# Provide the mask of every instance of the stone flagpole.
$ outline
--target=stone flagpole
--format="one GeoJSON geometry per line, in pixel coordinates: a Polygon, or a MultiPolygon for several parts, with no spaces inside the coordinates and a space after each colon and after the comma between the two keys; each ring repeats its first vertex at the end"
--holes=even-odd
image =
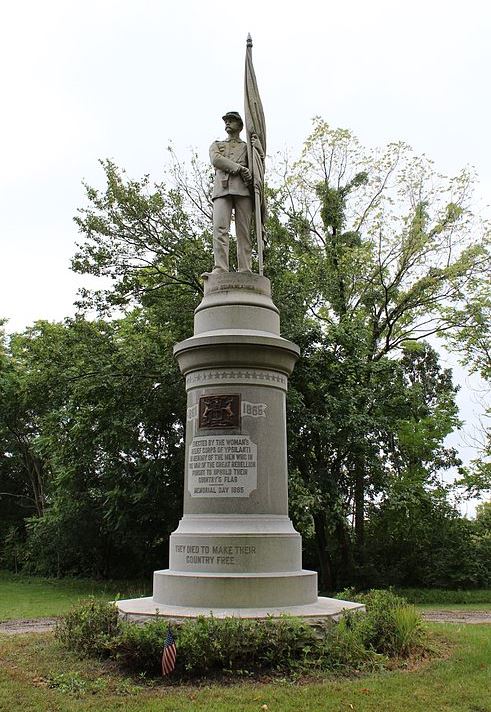
{"type": "Polygon", "coordinates": [[[266,144],[266,127],[265,118],[252,60],[252,39],[250,33],[247,38],[246,48],[244,94],[244,115],[247,139],[248,165],[252,175],[254,206],[255,228],[257,243],[259,275],[263,275],[263,247],[264,223],[266,214],[264,184],[266,144]]]}

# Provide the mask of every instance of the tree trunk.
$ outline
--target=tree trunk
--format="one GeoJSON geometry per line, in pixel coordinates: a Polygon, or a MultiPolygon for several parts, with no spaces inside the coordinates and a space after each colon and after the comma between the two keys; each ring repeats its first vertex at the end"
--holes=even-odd
{"type": "Polygon", "coordinates": [[[339,573],[339,577],[341,585],[351,585],[352,583],[354,568],[354,561],[353,556],[352,543],[348,534],[346,524],[344,520],[340,519],[337,523],[335,533],[339,546],[341,562],[341,570],[339,573]]]}
{"type": "Polygon", "coordinates": [[[319,588],[323,591],[333,591],[335,583],[333,574],[331,558],[328,549],[327,544],[326,525],[324,513],[320,512],[313,516],[319,564],[319,588]]]}
{"type": "Polygon", "coordinates": [[[354,519],[355,541],[355,557],[358,564],[362,564],[364,559],[365,529],[365,482],[364,459],[362,455],[357,455],[355,460],[354,483],[354,519]]]}
{"type": "Polygon", "coordinates": [[[41,517],[44,513],[45,500],[44,496],[43,477],[42,464],[36,456],[32,454],[28,443],[22,442],[21,441],[22,455],[24,466],[29,478],[33,494],[37,516],[41,517]]]}

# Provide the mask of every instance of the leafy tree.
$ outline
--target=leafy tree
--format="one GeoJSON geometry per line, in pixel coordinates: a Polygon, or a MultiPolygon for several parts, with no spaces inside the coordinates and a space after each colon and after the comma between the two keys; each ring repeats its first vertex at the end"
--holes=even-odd
{"type": "Polygon", "coordinates": [[[171,353],[172,344],[167,335],[140,313],[134,312],[125,319],[109,322],[78,319],[61,324],[38,323],[24,334],[15,335],[10,342],[31,398],[45,403],[31,414],[38,425],[35,447],[48,466],[51,476],[44,509],[28,520],[26,555],[28,569],[41,573],[88,573],[100,575],[137,575],[166,556],[166,537],[175,527],[181,504],[179,483],[181,478],[184,398],[171,353]]]}
{"type": "MultiPolygon", "coordinates": [[[[430,477],[439,462],[450,462],[455,455],[443,451],[443,436],[457,423],[452,402],[430,409],[427,419],[411,417],[398,355],[404,346],[454,326],[441,307],[462,294],[471,279],[477,278],[483,251],[468,204],[473,180],[465,171],[450,180],[436,174],[429,160],[414,156],[406,145],[396,143],[377,153],[364,150],[348,130],[333,130],[318,119],[299,160],[270,191],[269,243],[265,262],[282,315],[283,333],[301,345],[303,356],[294,373],[290,398],[290,461],[304,503],[309,501],[325,586],[333,581],[327,556],[334,529],[347,571],[354,560],[362,564],[368,501],[379,494],[396,468],[418,466],[430,477]],[[356,546],[353,554],[349,532],[353,515],[356,546]],[[408,412],[406,426],[401,425],[400,410],[408,412]]],[[[113,277],[113,287],[92,297],[102,310],[127,303],[149,306],[166,329],[175,330],[172,300],[189,309],[201,296],[200,272],[210,265],[209,174],[195,159],[188,177],[176,160],[171,172],[172,186],[127,180],[111,162],[103,163],[108,187],[104,193],[87,187],[89,203],[76,220],[84,237],[73,265],[77,271],[113,277]]],[[[420,395],[412,388],[413,402],[420,395]]]]}
{"type": "Polygon", "coordinates": [[[394,470],[397,475],[405,474],[433,485],[438,484],[441,470],[461,465],[455,449],[446,447],[443,440],[460,424],[455,397],[458,390],[452,383],[452,373],[450,369],[442,369],[439,363],[438,353],[425,341],[416,344],[410,344],[402,349],[402,356],[399,361],[402,373],[406,406],[396,420],[397,440],[392,455],[394,470]]]}
{"type": "Polygon", "coordinates": [[[487,587],[489,583],[490,550],[485,545],[485,539],[476,537],[474,522],[461,517],[448,500],[449,487],[437,486],[429,488],[419,481],[409,478],[399,478],[391,483],[381,502],[376,506],[372,506],[367,527],[367,558],[369,562],[366,568],[364,584],[374,586],[388,585],[449,588],[487,587]]]}
{"type": "Polygon", "coordinates": [[[36,398],[36,394],[32,392],[21,364],[22,356],[15,347],[10,354],[6,344],[6,336],[2,334],[2,349],[0,353],[0,451],[2,455],[0,459],[1,484],[0,501],[3,505],[4,511],[3,523],[8,521],[20,507],[25,514],[30,512],[42,517],[46,502],[46,481],[49,476],[49,467],[39,447],[39,413],[45,409],[44,401],[36,398]]]}
{"type": "MultiPolygon", "coordinates": [[[[405,144],[392,144],[382,151],[366,151],[348,131],[331,129],[318,119],[297,164],[284,167],[281,177],[269,189],[270,207],[266,264],[282,319],[283,334],[300,345],[303,353],[291,380],[288,421],[293,515],[319,561],[324,588],[366,575],[367,525],[394,487],[435,488],[438,470],[457,463],[456,453],[444,447],[443,439],[458,423],[450,374],[439,369],[437,354],[428,346],[410,347],[427,337],[454,328],[457,320],[444,308],[461,298],[470,283],[481,279],[484,252],[479,225],[468,209],[473,179],[465,172],[452,179],[437,175],[428,159],[416,157],[405,144]]],[[[171,355],[171,345],[192,334],[192,312],[202,296],[201,273],[211,266],[210,171],[193,158],[189,174],[174,156],[170,172],[161,183],[131,180],[110,161],[102,162],[106,183],[104,191],[86,186],[87,203],[76,218],[82,237],[72,265],[77,272],[104,277],[104,289],[82,292],[80,305],[120,319],[90,323],[80,318],[62,325],[39,324],[15,341],[29,394],[50,394],[46,407],[35,410],[36,451],[46,458],[50,484],[44,512],[29,524],[29,542],[47,547],[57,530],[74,532],[66,558],[75,569],[89,565],[83,557],[92,548],[97,569],[105,573],[129,552],[140,551],[144,541],[151,560],[180,511],[184,388],[171,355]],[[76,522],[95,523],[77,550],[76,522]],[[109,551],[97,548],[101,531],[109,551]],[[164,512],[173,514],[163,526],[164,512]]]]}
{"type": "MultiPolygon", "coordinates": [[[[382,152],[366,152],[348,131],[331,129],[318,119],[301,157],[277,191],[275,205],[277,220],[283,227],[281,250],[289,234],[298,267],[293,287],[297,290],[299,273],[304,279],[300,292],[304,307],[303,333],[311,333],[311,351],[303,349],[311,370],[301,384],[301,361],[291,381],[301,392],[300,401],[305,410],[301,423],[298,468],[307,484],[314,481],[318,504],[314,518],[320,541],[327,541],[339,518],[345,523],[353,513],[357,562],[362,563],[367,501],[383,489],[381,473],[386,472],[380,444],[384,432],[401,448],[406,437],[406,457],[410,438],[426,439],[425,449],[436,456],[437,445],[457,420],[445,413],[445,425],[418,420],[417,431],[413,420],[395,433],[389,422],[404,401],[393,387],[398,383],[396,360],[402,348],[453,327],[455,321],[442,309],[449,301],[460,298],[470,280],[479,278],[484,248],[468,206],[472,178],[465,171],[452,180],[436,175],[428,159],[413,156],[404,144],[390,145],[382,152]],[[331,507],[333,491],[337,491],[336,505],[331,507]]],[[[300,340],[282,321],[288,336],[300,340]]],[[[282,280],[281,274],[273,273],[273,285],[282,280]]],[[[273,237],[269,254],[276,251],[273,237]]],[[[296,427],[297,413],[291,418],[296,427]]],[[[319,546],[328,551],[327,542],[319,546]]],[[[429,420],[439,417],[434,411],[429,420]]]]}
{"type": "Polygon", "coordinates": [[[110,161],[101,161],[106,181],[106,189],[101,191],[86,185],[87,207],[81,209],[75,220],[84,237],[72,262],[73,271],[109,278],[112,282],[109,288],[92,291],[82,289],[80,306],[95,306],[102,315],[115,307],[139,305],[146,298],[156,294],[160,297],[164,289],[170,302],[188,293],[196,300],[203,290],[200,275],[210,264],[211,226],[211,202],[209,195],[210,174],[201,169],[197,161],[193,159],[193,185],[190,184],[180,164],[175,160],[172,173],[173,185],[169,186],[169,181],[151,185],[148,175],[139,181],[126,179],[125,173],[110,161]]]}
{"type": "MultiPolygon", "coordinates": [[[[417,483],[423,488],[437,484],[441,470],[460,464],[455,451],[442,445],[446,436],[457,424],[455,397],[456,389],[452,385],[450,371],[440,369],[436,352],[426,343],[406,350],[400,361],[384,358],[377,362],[370,382],[362,391],[357,381],[359,364],[352,359],[339,362],[329,344],[322,349],[317,344],[314,355],[306,351],[293,377],[290,392],[289,437],[290,455],[294,476],[293,503],[310,511],[314,525],[313,538],[317,552],[324,588],[333,589],[356,579],[362,584],[365,573],[364,559],[352,548],[353,484],[351,458],[362,440],[370,502],[378,502],[391,487],[394,480],[417,483]]],[[[368,510],[369,516],[373,511],[373,505],[368,510]]]]}
{"type": "Polygon", "coordinates": [[[478,532],[483,533],[491,533],[491,501],[486,501],[477,505],[476,510],[476,528],[478,532]]]}
{"type": "MultiPolygon", "coordinates": [[[[447,318],[454,321],[454,329],[447,334],[447,343],[458,355],[462,364],[466,366],[472,373],[478,373],[485,383],[491,383],[491,295],[489,287],[489,275],[491,268],[490,238],[484,243],[481,271],[469,281],[466,291],[458,304],[447,307],[445,311],[447,318]]],[[[483,394],[484,411],[481,436],[476,441],[481,454],[471,464],[461,481],[471,496],[477,496],[483,492],[491,490],[491,430],[486,424],[491,417],[491,409],[485,399],[489,394],[489,388],[483,394]]]]}

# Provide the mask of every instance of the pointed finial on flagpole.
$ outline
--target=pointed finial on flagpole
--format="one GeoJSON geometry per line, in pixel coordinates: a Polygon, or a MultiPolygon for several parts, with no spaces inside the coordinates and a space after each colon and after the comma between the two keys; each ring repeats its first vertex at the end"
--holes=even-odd
{"type": "Polygon", "coordinates": [[[247,38],[246,47],[248,48],[252,48],[253,44],[252,42],[252,38],[250,33],[248,33],[247,38]]]}

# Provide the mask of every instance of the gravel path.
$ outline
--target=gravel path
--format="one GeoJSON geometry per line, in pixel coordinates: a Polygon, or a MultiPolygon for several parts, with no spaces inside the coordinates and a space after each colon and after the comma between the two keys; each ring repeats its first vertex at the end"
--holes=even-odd
{"type": "Polygon", "coordinates": [[[462,611],[457,610],[453,611],[449,610],[441,611],[432,610],[432,611],[423,611],[423,617],[425,621],[448,623],[473,624],[491,623],[491,611],[480,611],[476,610],[470,611],[462,611]]]}
{"type": "Polygon", "coordinates": [[[11,635],[23,633],[30,633],[37,632],[42,633],[53,630],[56,624],[57,620],[56,618],[37,618],[35,619],[12,620],[0,622],[0,633],[11,635]]]}
{"type": "MultiPolygon", "coordinates": [[[[491,623],[491,611],[466,611],[452,610],[440,611],[423,611],[423,617],[425,621],[462,624],[476,624],[491,623]]],[[[42,633],[53,630],[57,622],[57,618],[36,618],[38,619],[15,620],[0,622],[0,633],[10,635],[26,633],[42,633]]]]}

